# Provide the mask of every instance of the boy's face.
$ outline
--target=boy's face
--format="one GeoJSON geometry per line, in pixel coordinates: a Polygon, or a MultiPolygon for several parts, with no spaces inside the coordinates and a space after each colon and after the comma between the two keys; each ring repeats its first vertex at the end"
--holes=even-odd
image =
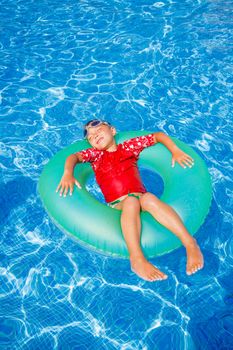
{"type": "Polygon", "coordinates": [[[108,125],[104,124],[101,124],[95,127],[89,127],[87,133],[87,139],[91,146],[96,149],[101,150],[105,150],[112,146],[115,142],[114,137],[116,133],[116,129],[108,125]]]}

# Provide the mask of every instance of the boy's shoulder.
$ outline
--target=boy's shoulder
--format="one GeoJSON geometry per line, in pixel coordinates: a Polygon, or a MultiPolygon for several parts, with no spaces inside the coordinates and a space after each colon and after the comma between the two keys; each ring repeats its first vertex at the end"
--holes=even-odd
{"type": "Polygon", "coordinates": [[[122,148],[123,150],[132,152],[135,156],[139,156],[140,152],[144,150],[147,147],[154,145],[154,138],[153,134],[149,134],[147,135],[143,135],[137,136],[127,140],[122,143],[122,148]]]}
{"type": "Polygon", "coordinates": [[[98,150],[92,147],[76,152],[81,155],[83,163],[84,162],[92,162],[96,161],[101,158],[104,153],[104,151],[102,150],[98,150]]]}
{"type": "Polygon", "coordinates": [[[142,135],[136,136],[132,138],[125,140],[122,144],[124,147],[130,145],[137,146],[141,146],[146,145],[144,146],[152,145],[154,142],[154,137],[152,133],[151,133],[147,135],[142,135]]]}

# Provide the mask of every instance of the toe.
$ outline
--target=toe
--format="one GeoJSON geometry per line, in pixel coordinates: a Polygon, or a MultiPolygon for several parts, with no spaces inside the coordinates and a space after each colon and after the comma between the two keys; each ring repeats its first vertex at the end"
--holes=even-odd
{"type": "Polygon", "coordinates": [[[197,272],[198,270],[198,264],[193,264],[191,265],[187,265],[186,271],[187,275],[191,275],[197,272]]]}
{"type": "Polygon", "coordinates": [[[197,267],[193,266],[191,268],[191,274],[194,274],[196,272],[196,268],[197,267]]]}
{"type": "Polygon", "coordinates": [[[166,274],[162,273],[157,273],[157,275],[156,279],[161,281],[162,280],[168,279],[167,278],[168,276],[166,274]]]}
{"type": "Polygon", "coordinates": [[[167,274],[166,276],[165,274],[161,272],[157,272],[157,278],[158,280],[162,280],[167,278],[167,274]]]}
{"type": "Polygon", "coordinates": [[[161,279],[163,279],[167,278],[167,275],[164,273],[160,271],[159,270],[158,274],[161,279]]]}
{"type": "Polygon", "coordinates": [[[160,280],[160,278],[159,274],[155,272],[155,273],[152,274],[151,277],[153,281],[158,280],[160,280]]]}
{"type": "Polygon", "coordinates": [[[157,280],[159,277],[157,273],[156,272],[152,272],[154,273],[151,273],[150,278],[154,280],[157,280]]]}
{"type": "Polygon", "coordinates": [[[199,269],[199,265],[194,265],[192,268],[192,274],[196,273],[199,269]]]}
{"type": "Polygon", "coordinates": [[[154,275],[152,275],[151,277],[150,275],[150,280],[153,281],[154,281],[158,280],[158,276],[154,275]]]}

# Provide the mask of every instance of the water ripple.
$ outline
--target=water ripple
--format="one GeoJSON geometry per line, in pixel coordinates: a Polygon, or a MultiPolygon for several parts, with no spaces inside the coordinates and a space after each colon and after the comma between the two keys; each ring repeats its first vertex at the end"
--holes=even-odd
{"type": "MultiPolygon", "coordinates": [[[[0,190],[1,247],[0,252],[0,348],[13,350],[40,349],[122,349],[126,350],[183,349],[230,349],[232,345],[232,290],[232,134],[232,59],[233,5],[231,0],[225,2],[208,0],[157,1],[145,0],[140,2],[91,0],[58,2],[41,0],[39,5],[33,0],[27,2],[3,0],[0,7],[2,32],[0,40],[0,103],[1,107],[0,124],[1,131],[0,152],[1,183],[0,190]],[[55,226],[44,211],[36,190],[39,177],[44,166],[57,151],[82,138],[82,124],[92,118],[105,118],[116,126],[118,131],[145,129],[163,131],[191,145],[206,162],[212,178],[213,200],[209,215],[196,236],[205,254],[205,269],[190,278],[185,273],[186,258],[183,248],[152,261],[169,275],[168,280],[161,283],[151,283],[140,280],[130,269],[129,261],[109,258],[84,249],[55,226]]],[[[158,197],[163,192],[163,186],[159,179],[141,169],[144,180],[152,191],[155,183],[158,197]]],[[[86,186],[102,202],[103,198],[92,177],[86,186]]]]}

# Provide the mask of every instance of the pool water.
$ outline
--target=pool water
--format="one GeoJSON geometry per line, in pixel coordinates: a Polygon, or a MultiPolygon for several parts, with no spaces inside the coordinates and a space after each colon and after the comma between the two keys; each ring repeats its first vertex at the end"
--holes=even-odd
{"type": "MultiPolygon", "coordinates": [[[[233,1],[208,0],[152,1],[54,0],[1,0],[0,71],[1,134],[0,147],[1,182],[0,211],[1,226],[0,247],[0,350],[52,349],[65,350],[108,349],[136,350],[173,349],[233,349],[233,298],[232,173],[232,155],[233,27],[233,1]],[[209,214],[196,236],[205,256],[205,268],[191,277],[185,274],[186,257],[184,247],[165,255],[151,261],[170,276],[166,281],[151,283],[138,278],[130,269],[129,261],[107,257],[84,249],[57,228],[45,212],[37,191],[38,179],[45,165],[58,150],[82,138],[82,124],[92,118],[103,118],[117,127],[118,131],[139,130],[162,131],[187,143],[204,159],[211,175],[213,187],[213,199],[209,214]]],[[[164,186],[158,177],[141,170],[148,187],[160,196],[164,186]]],[[[90,191],[101,200],[98,188],[93,179],[89,183],[90,191]]]]}

